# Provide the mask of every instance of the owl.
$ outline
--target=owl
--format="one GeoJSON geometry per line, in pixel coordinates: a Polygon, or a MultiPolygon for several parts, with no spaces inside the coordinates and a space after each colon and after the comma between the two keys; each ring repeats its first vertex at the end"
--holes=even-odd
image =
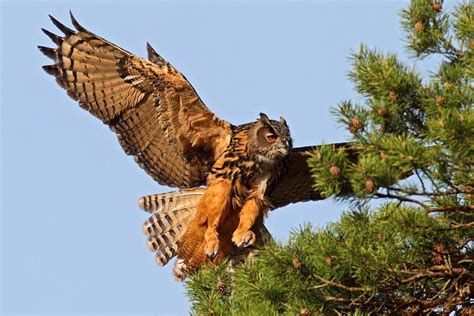
{"type": "MultiPolygon", "coordinates": [[[[116,135],[125,153],[132,156],[143,169],[160,184],[178,188],[177,191],[146,196],[139,199],[139,206],[151,214],[143,227],[149,248],[156,253],[156,263],[163,265],[176,256],[173,272],[176,279],[181,280],[204,264],[215,265],[225,258],[240,261],[252,254],[254,250],[267,244],[271,236],[263,224],[267,212],[291,203],[322,199],[321,194],[312,188],[313,183],[306,161],[305,153],[314,147],[293,148],[289,127],[284,118],[274,121],[261,112],[257,121],[237,126],[218,118],[208,109],[186,78],[147,44],[148,60],[140,58],[83,28],[71,13],[71,20],[75,30],[69,28],[50,16],[53,23],[63,34],[57,35],[47,30],[42,30],[55,44],[54,48],[39,46],[40,51],[55,62],[42,68],[56,78],[56,82],[83,108],[109,126],[116,135]]],[[[348,144],[335,144],[350,152],[355,150],[348,144]]]]}

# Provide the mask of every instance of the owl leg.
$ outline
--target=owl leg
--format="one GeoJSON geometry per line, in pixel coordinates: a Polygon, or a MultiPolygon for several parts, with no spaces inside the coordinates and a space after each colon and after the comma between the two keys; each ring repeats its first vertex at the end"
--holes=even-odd
{"type": "Polygon", "coordinates": [[[212,260],[217,255],[219,248],[218,228],[222,225],[229,213],[230,207],[231,185],[229,181],[225,180],[220,180],[210,184],[205,194],[198,207],[207,215],[207,228],[205,232],[204,239],[205,244],[204,249],[206,256],[212,260]]]}
{"type": "Polygon", "coordinates": [[[258,217],[263,215],[263,204],[261,200],[257,198],[251,198],[246,201],[241,210],[239,217],[239,225],[233,234],[232,241],[239,247],[245,247],[252,246],[256,241],[256,235],[251,229],[254,225],[258,217]]]}

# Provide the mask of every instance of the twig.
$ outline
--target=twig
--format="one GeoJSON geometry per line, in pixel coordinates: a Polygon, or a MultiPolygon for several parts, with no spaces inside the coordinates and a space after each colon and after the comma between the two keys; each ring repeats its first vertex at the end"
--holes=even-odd
{"type": "MultiPolygon", "coordinates": [[[[332,281],[326,279],[317,275],[313,274],[314,275],[311,275],[320,281],[332,286],[336,287],[352,292],[368,292],[372,290],[370,287],[363,288],[359,287],[349,287],[339,283],[332,281]]],[[[312,287],[309,289],[319,288],[320,286],[319,284],[318,286],[312,287]]]]}
{"type": "Polygon", "coordinates": [[[422,179],[417,169],[415,167],[415,173],[418,179],[419,180],[423,190],[423,192],[426,192],[426,188],[422,179]]]}
{"type": "Polygon", "coordinates": [[[348,299],[337,297],[331,296],[327,296],[323,298],[325,299],[323,300],[328,301],[341,302],[348,303],[346,302],[351,302],[354,300],[348,299]]]}
{"type": "Polygon", "coordinates": [[[440,189],[436,182],[434,180],[428,169],[423,168],[422,170],[425,175],[430,181],[433,186],[434,186],[437,191],[440,191],[440,189]]]}
{"type": "Polygon", "coordinates": [[[310,287],[307,289],[311,289],[315,290],[313,289],[319,289],[327,286],[330,285],[326,283],[324,284],[323,284],[315,286],[310,287]]]}
{"type": "Polygon", "coordinates": [[[387,187],[387,189],[403,193],[410,195],[425,196],[443,196],[456,195],[464,192],[459,192],[456,190],[451,190],[443,192],[421,192],[415,191],[392,187],[387,187]]]}
{"type": "Polygon", "coordinates": [[[390,194],[391,193],[386,194],[382,193],[376,193],[375,196],[382,198],[386,198],[397,199],[403,202],[408,202],[417,204],[424,208],[428,210],[431,208],[422,202],[411,198],[410,198],[398,195],[390,194]]]}
{"type": "Polygon", "coordinates": [[[428,208],[428,211],[429,213],[434,212],[445,212],[464,211],[474,211],[474,207],[473,205],[469,205],[463,206],[464,205],[459,205],[457,206],[440,207],[434,208],[428,208]]]}
{"type": "Polygon", "coordinates": [[[451,225],[451,228],[455,229],[462,228],[469,228],[474,226],[474,222],[470,222],[468,223],[462,223],[451,225]]]}
{"type": "Polygon", "coordinates": [[[452,271],[441,272],[425,271],[427,272],[417,274],[405,279],[400,280],[400,283],[403,284],[415,281],[423,278],[427,278],[448,277],[452,277],[460,275],[467,273],[467,270],[462,268],[454,268],[456,269],[452,269],[452,271]]]}

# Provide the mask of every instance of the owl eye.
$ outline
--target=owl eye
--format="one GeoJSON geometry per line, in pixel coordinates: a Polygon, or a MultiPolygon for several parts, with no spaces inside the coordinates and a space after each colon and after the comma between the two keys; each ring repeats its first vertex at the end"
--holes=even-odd
{"type": "Polygon", "coordinates": [[[275,134],[271,133],[267,133],[266,136],[267,140],[271,143],[275,142],[277,140],[278,136],[275,134]]]}

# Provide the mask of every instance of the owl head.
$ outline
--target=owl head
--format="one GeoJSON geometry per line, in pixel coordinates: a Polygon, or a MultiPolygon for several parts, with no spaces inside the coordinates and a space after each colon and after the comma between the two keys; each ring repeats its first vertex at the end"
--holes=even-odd
{"type": "Polygon", "coordinates": [[[253,141],[251,142],[253,146],[251,146],[254,151],[257,160],[262,163],[274,163],[286,157],[290,152],[292,148],[292,141],[287,123],[282,116],[279,121],[271,120],[264,114],[260,112],[260,117],[255,124],[252,137],[253,141]]]}

